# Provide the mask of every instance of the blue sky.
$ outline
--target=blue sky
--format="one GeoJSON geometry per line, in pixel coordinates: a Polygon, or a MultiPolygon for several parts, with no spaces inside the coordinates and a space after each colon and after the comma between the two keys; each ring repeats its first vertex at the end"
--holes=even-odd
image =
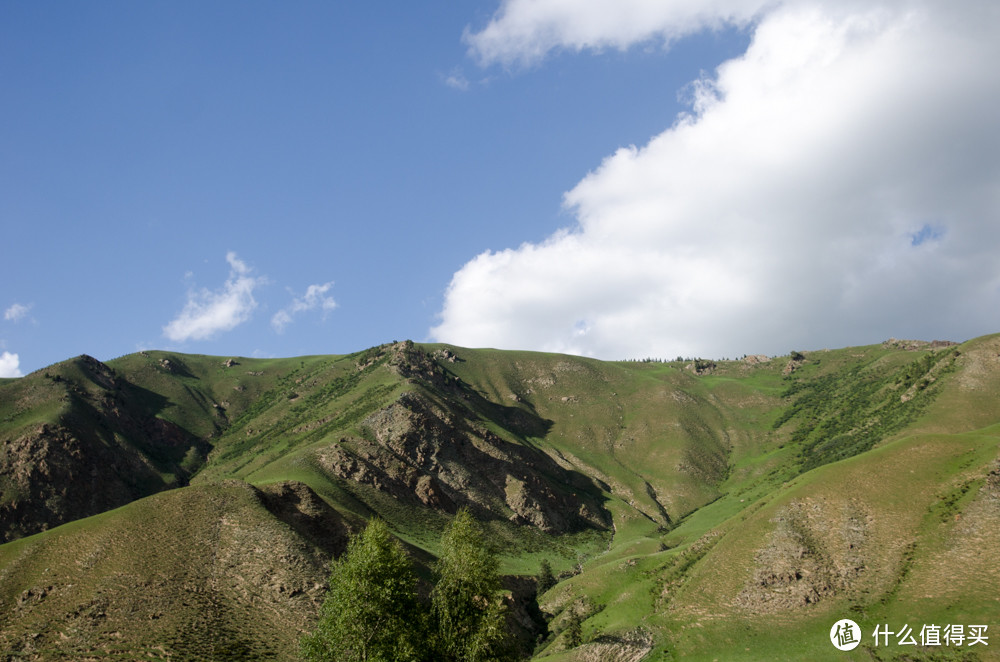
{"type": "Polygon", "coordinates": [[[83,352],[105,359],[147,348],[224,355],[282,356],[351,352],[395,338],[570,352],[607,358],[772,353],[925,334],[960,339],[1000,330],[1000,283],[990,250],[997,247],[996,77],[987,71],[998,15],[984,2],[943,11],[931,3],[829,3],[816,1],[684,3],[581,1],[508,2],[355,3],[187,2],[2,3],[0,9],[0,216],[4,252],[0,267],[0,375],[16,376],[83,352]],[[957,44],[963,52],[927,56],[928,46],[957,44]],[[944,308],[929,318],[928,300],[944,308]]]}

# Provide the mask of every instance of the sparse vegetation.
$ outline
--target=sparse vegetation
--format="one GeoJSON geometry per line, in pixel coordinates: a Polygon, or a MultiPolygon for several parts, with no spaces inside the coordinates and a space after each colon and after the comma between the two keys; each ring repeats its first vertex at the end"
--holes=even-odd
{"type": "Polygon", "coordinates": [[[939,377],[953,369],[955,356],[953,350],[946,349],[933,353],[929,353],[896,370],[887,370],[882,366],[858,364],[842,370],[793,379],[783,395],[794,402],[775,420],[775,430],[794,419],[797,423],[790,442],[797,447],[803,471],[864,452],[914,419],[934,396],[929,388],[939,377]]]}
{"type": "MultiPolygon", "coordinates": [[[[0,659],[298,659],[301,634],[320,631],[323,593],[351,580],[329,579],[331,556],[348,565],[349,530],[359,546],[374,521],[395,533],[374,547],[404,564],[391,573],[416,604],[419,645],[396,647],[397,659],[493,659],[522,651],[553,662],[589,659],[820,659],[829,654],[829,623],[851,613],[867,632],[875,623],[1000,622],[1000,582],[991,550],[1000,546],[997,438],[1000,419],[999,335],[951,347],[899,341],[867,347],[794,353],[783,359],[600,362],[577,357],[397,343],[349,355],[266,360],[143,352],[107,363],[77,358],[0,385],[0,517],[10,534],[0,549],[0,659]],[[493,548],[493,556],[453,552],[476,540],[493,548]],[[111,478],[141,475],[148,475],[129,492],[111,478]]],[[[415,603],[396,597],[406,613],[415,603]]]]}

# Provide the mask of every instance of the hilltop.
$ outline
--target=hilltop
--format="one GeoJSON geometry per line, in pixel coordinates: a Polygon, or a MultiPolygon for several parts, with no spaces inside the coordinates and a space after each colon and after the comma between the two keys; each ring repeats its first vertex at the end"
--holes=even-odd
{"type": "MultiPolygon", "coordinates": [[[[1000,335],[957,344],[890,340],[878,345],[728,361],[606,362],[579,357],[400,342],[348,355],[265,360],[146,351],[105,362],[81,356],[0,385],[0,649],[2,659],[134,659],[295,659],[297,638],[311,627],[323,594],[327,562],[370,517],[383,517],[426,574],[445,523],[462,506],[475,513],[501,551],[516,629],[526,653],[550,660],[746,659],[830,656],[829,626],[848,614],[868,632],[876,623],[1000,623],[1000,573],[995,554],[1000,538],[1000,335]],[[532,578],[547,559],[561,581],[536,598],[532,578]],[[583,645],[570,649],[563,630],[574,616],[583,619],[583,645]]],[[[847,659],[953,654],[959,651],[873,647],[870,638],[847,659]]],[[[990,647],[961,653],[989,659],[990,647]]]]}

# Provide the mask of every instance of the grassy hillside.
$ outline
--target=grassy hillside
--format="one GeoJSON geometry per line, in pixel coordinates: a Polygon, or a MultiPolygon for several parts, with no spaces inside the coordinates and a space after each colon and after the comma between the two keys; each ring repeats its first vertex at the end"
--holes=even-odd
{"type": "Polygon", "coordinates": [[[901,354],[880,346],[811,354],[786,380],[786,407],[775,420],[779,430],[806,411],[796,399],[796,380],[832,382],[827,376],[878,369],[880,387],[858,389],[872,397],[851,399],[855,412],[825,402],[814,407],[831,413],[808,423],[846,430],[842,447],[830,444],[831,453],[846,449],[883,414],[885,434],[869,451],[805,471],[809,437],[783,439],[774,458],[787,451],[785,462],[751,480],[730,480],[726,496],[692,514],[667,533],[644,531],[630,540],[617,535],[610,552],[589,562],[582,573],[543,595],[542,607],[559,614],[551,626],[556,633],[571,613],[584,613],[584,646],[564,652],[559,635],[542,652],[542,660],[639,659],[735,659],[996,659],[990,648],[920,647],[873,645],[872,628],[887,624],[894,632],[908,624],[918,632],[923,624],[992,624],[1000,620],[1000,584],[996,552],[1000,525],[1000,427],[969,428],[997,417],[1000,374],[995,368],[1000,344],[995,336],[941,351],[901,354]],[[918,367],[932,362],[933,380],[923,388],[930,394],[901,424],[883,413],[910,390],[907,381],[918,367]],[[830,626],[844,616],[858,621],[867,639],[852,653],[837,652],[827,640],[830,626]],[[865,423],[846,428],[843,421],[863,418],[865,423]]]}
{"type": "Polygon", "coordinates": [[[0,649],[17,659],[205,659],[226,660],[293,659],[298,636],[321,602],[326,563],[346,546],[347,526],[301,484],[259,490],[247,484],[234,481],[167,491],[100,515],[68,524],[48,532],[0,546],[0,601],[5,607],[0,616],[0,649]]]}
{"type": "Polygon", "coordinates": [[[84,356],[0,385],[0,507],[9,542],[0,547],[0,648],[15,659],[145,654],[179,659],[294,659],[297,633],[309,628],[322,592],[325,559],[340,549],[347,531],[375,515],[383,517],[425,569],[437,550],[439,532],[458,507],[469,507],[490,529],[507,573],[532,576],[546,558],[562,580],[538,599],[550,622],[521,625],[540,634],[535,657],[550,660],[792,659],[991,659],[991,648],[872,646],[874,625],[1000,624],[1000,583],[996,553],[1000,520],[1000,335],[951,346],[903,342],[735,361],[605,362],[559,355],[396,343],[348,355],[266,360],[143,352],[102,364],[84,356]],[[868,639],[852,653],[839,653],[828,643],[829,626],[847,615],[860,623],[868,639]],[[569,649],[564,629],[574,617],[582,620],[583,642],[569,649]],[[214,649],[219,633],[236,648],[214,649]]]}

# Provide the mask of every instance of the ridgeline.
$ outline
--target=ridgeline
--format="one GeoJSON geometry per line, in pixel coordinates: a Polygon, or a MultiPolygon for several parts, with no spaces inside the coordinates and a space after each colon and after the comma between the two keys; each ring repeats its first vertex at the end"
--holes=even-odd
{"type": "Polygon", "coordinates": [[[83,355],[0,385],[0,660],[103,659],[298,660],[300,638],[315,627],[331,560],[376,515],[386,522],[416,565],[424,592],[446,525],[463,508],[481,523],[500,556],[512,637],[523,656],[546,660],[827,659],[833,654],[828,630],[839,618],[852,617],[867,635],[859,648],[836,659],[990,659],[994,646],[878,647],[869,633],[876,625],[983,624],[1000,628],[1000,335],[957,344],[892,341],[878,345],[728,361],[605,362],[569,356],[400,342],[348,355],[265,360],[144,351],[103,363],[83,355]],[[544,565],[545,591],[537,592],[536,579],[544,565]]]}

